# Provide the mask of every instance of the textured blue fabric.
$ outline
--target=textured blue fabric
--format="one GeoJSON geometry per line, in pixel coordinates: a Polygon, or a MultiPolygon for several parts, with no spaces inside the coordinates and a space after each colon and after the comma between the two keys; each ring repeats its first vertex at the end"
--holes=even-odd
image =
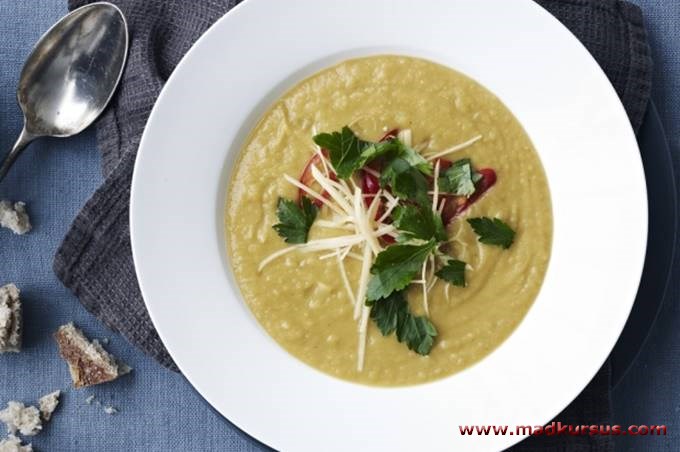
{"type": "MultiPolygon", "coordinates": [[[[30,147],[0,188],[0,199],[19,199],[27,202],[36,229],[28,236],[19,237],[0,229],[0,284],[13,280],[22,289],[26,327],[24,352],[18,355],[0,355],[0,404],[14,399],[32,403],[41,395],[58,388],[65,390],[59,410],[44,432],[31,439],[38,451],[234,451],[259,450],[207,406],[182,377],[164,369],[97,322],[57,280],[51,269],[52,256],[75,214],[101,181],[99,155],[95,148],[94,132],[89,131],[78,137],[66,140],[43,140],[30,147]],[[51,335],[58,325],[73,320],[93,338],[111,338],[108,348],[136,369],[132,374],[116,382],[89,390],[70,389],[68,371],[59,357],[51,335]],[[85,398],[91,394],[121,410],[115,417],[105,414],[98,406],[85,404],[85,398]]],[[[636,363],[614,392],[615,421],[622,424],[669,424],[669,438],[624,438],[619,444],[621,451],[676,450],[680,439],[680,429],[673,429],[680,419],[680,393],[676,391],[680,378],[680,335],[676,334],[680,321],[679,290],[680,273],[676,273],[673,293],[668,298],[662,315],[636,363]]],[[[53,22],[66,12],[65,0],[0,0],[0,153],[9,148],[21,128],[21,115],[15,101],[15,89],[20,68],[33,43],[53,22]]],[[[641,6],[645,14],[656,61],[655,101],[661,112],[675,155],[676,170],[680,171],[680,3],[673,0],[632,0],[641,6]]]]}
{"type": "MultiPolygon", "coordinates": [[[[22,290],[25,320],[25,350],[20,354],[0,355],[0,405],[12,399],[34,404],[39,396],[57,389],[65,390],[61,405],[44,432],[31,439],[37,450],[42,452],[103,451],[236,451],[257,450],[199,397],[182,376],[165,369],[101,325],[58,281],[52,270],[52,258],[57,247],[78,210],[101,182],[100,157],[95,146],[94,129],[75,138],[42,140],[33,144],[20,159],[0,188],[0,199],[20,199],[26,202],[34,223],[34,231],[27,236],[16,236],[4,229],[0,230],[0,285],[13,280],[22,290]],[[91,389],[77,390],[71,388],[67,367],[59,357],[52,335],[58,325],[74,320],[93,338],[110,338],[108,349],[122,358],[136,370],[116,382],[91,389]],[[113,416],[105,414],[100,406],[86,404],[85,399],[93,393],[101,402],[118,408],[120,413],[113,416]]],[[[0,0],[0,154],[8,150],[21,129],[21,113],[15,99],[17,80],[22,65],[33,44],[50,25],[66,12],[66,0],[0,0]]]]}
{"type": "MultiPolygon", "coordinates": [[[[648,339],[642,348],[638,357],[626,375],[613,391],[614,421],[622,425],[635,424],[668,424],[668,437],[617,437],[617,451],[680,451],[680,393],[677,389],[680,385],[680,291],[680,251],[676,248],[674,270],[661,312],[648,339]]],[[[643,8],[655,65],[653,99],[663,122],[673,158],[677,185],[680,177],[680,0],[630,0],[643,8]]]]}

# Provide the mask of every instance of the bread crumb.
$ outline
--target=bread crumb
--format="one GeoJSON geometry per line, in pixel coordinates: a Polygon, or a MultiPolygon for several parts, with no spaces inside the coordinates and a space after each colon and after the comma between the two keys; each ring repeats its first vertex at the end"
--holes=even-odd
{"type": "Polygon", "coordinates": [[[39,410],[41,414],[44,421],[49,421],[52,415],[56,409],[59,403],[59,398],[61,394],[60,389],[49,394],[45,395],[39,399],[39,410]]]}
{"type": "Polygon", "coordinates": [[[79,329],[75,327],[73,322],[60,327],[55,334],[55,338],[59,346],[61,356],[67,361],[75,388],[80,388],[112,381],[122,375],[121,367],[124,371],[124,364],[119,362],[111,355],[103,349],[97,340],[90,342],[79,329]]]}
{"type": "Polygon", "coordinates": [[[0,452],[34,452],[31,444],[26,445],[22,445],[20,439],[13,435],[9,435],[7,438],[0,441],[0,452]]]}
{"type": "Polygon", "coordinates": [[[19,352],[21,348],[22,322],[21,303],[19,296],[20,290],[13,284],[8,284],[0,288],[0,353],[13,352],[19,352]]]}
{"type": "Polygon", "coordinates": [[[89,405],[95,400],[95,395],[90,395],[85,399],[85,403],[89,405]]]}
{"type": "Polygon", "coordinates": [[[31,436],[38,434],[42,429],[42,425],[39,410],[33,406],[26,407],[22,402],[10,401],[6,409],[0,411],[0,420],[6,424],[8,433],[15,434],[18,430],[22,435],[31,436]]]}
{"type": "Polygon", "coordinates": [[[106,414],[113,415],[118,413],[119,411],[114,407],[110,406],[106,406],[104,409],[104,411],[106,414]]]}
{"type": "Polygon", "coordinates": [[[105,345],[108,345],[110,341],[108,337],[107,339],[106,337],[101,339],[101,343],[105,345]]]}
{"type": "Polygon", "coordinates": [[[27,213],[25,209],[25,203],[21,202],[17,202],[12,205],[10,201],[0,201],[0,226],[12,230],[15,234],[22,235],[30,231],[32,227],[27,213]]]}
{"type": "Polygon", "coordinates": [[[123,362],[119,361],[116,363],[118,364],[118,368],[119,376],[125,375],[133,371],[134,369],[123,362]]]}

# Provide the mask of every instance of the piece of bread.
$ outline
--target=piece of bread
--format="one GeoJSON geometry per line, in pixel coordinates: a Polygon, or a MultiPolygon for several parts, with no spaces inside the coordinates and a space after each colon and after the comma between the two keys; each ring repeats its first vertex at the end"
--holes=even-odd
{"type": "Polygon", "coordinates": [[[108,382],[114,380],[124,373],[123,371],[129,368],[123,364],[119,364],[114,357],[104,350],[96,340],[90,342],[79,329],[75,327],[72,322],[60,327],[55,334],[55,338],[59,346],[61,356],[67,361],[75,388],[80,388],[108,382]]]}
{"type": "Polygon", "coordinates": [[[23,403],[15,401],[9,401],[6,409],[0,411],[0,420],[6,424],[8,433],[14,434],[18,431],[25,436],[32,436],[38,434],[42,429],[42,423],[39,410],[33,406],[26,407],[23,403]]]}
{"type": "Polygon", "coordinates": [[[32,227],[23,202],[17,202],[13,204],[8,201],[0,201],[0,226],[10,229],[16,234],[22,235],[30,231],[32,227]]]}
{"type": "Polygon", "coordinates": [[[44,421],[49,421],[52,415],[56,409],[59,403],[59,398],[61,394],[61,390],[58,390],[43,396],[39,400],[39,410],[44,421]]]}
{"type": "Polygon", "coordinates": [[[0,353],[13,352],[19,352],[21,348],[22,320],[21,309],[21,302],[19,296],[19,289],[13,284],[8,284],[0,288],[0,353]]]}
{"type": "Polygon", "coordinates": [[[20,439],[13,435],[9,435],[7,438],[0,441],[0,452],[34,452],[31,444],[26,445],[22,445],[20,439]]]}

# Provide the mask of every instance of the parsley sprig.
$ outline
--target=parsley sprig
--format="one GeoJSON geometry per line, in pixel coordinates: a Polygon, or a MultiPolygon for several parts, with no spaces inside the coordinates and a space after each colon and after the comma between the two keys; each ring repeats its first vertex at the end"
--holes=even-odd
{"type": "Polygon", "coordinates": [[[501,220],[497,218],[479,217],[481,218],[472,218],[467,220],[475,232],[479,237],[479,242],[486,244],[498,246],[502,247],[504,249],[509,249],[515,239],[515,231],[509,226],[501,220]]]}
{"type": "Polygon", "coordinates": [[[370,142],[361,139],[346,125],[340,132],[324,133],[318,134],[313,137],[314,142],[322,148],[328,150],[331,163],[338,177],[342,179],[348,179],[356,171],[377,158],[383,157],[390,162],[396,159],[402,160],[407,165],[426,175],[431,175],[432,167],[420,154],[396,138],[380,142],[370,142]]]}
{"type": "MultiPolygon", "coordinates": [[[[341,179],[350,179],[359,170],[374,162],[371,167],[380,169],[379,185],[401,200],[387,221],[391,221],[398,233],[396,243],[389,245],[377,255],[370,269],[371,274],[366,290],[366,299],[359,301],[370,307],[370,316],[385,337],[395,332],[398,341],[406,344],[408,348],[422,355],[430,354],[437,334],[436,328],[426,316],[416,316],[410,310],[406,294],[409,287],[431,259],[435,262],[434,275],[447,283],[460,287],[466,287],[466,263],[446,254],[447,233],[440,213],[433,211],[429,191],[432,185],[432,165],[416,151],[396,137],[377,142],[361,139],[346,125],[340,131],[319,134],[313,137],[314,142],[326,151],[335,175],[341,179]]],[[[318,208],[306,197],[302,197],[299,204],[287,199],[278,199],[277,214],[279,221],[273,228],[287,243],[300,244],[307,242],[310,229],[318,214],[318,208]]],[[[470,197],[474,195],[482,175],[475,170],[469,157],[453,162],[437,179],[439,191],[451,201],[456,197],[470,197]]],[[[509,248],[515,239],[515,231],[500,219],[482,217],[467,219],[481,243],[509,248]]]]}
{"type": "Polygon", "coordinates": [[[279,198],[277,205],[277,215],[280,222],[273,226],[277,233],[283,238],[286,243],[298,244],[307,242],[309,231],[318,213],[318,209],[308,198],[303,197],[300,205],[289,199],[279,198]]]}
{"type": "Polygon", "coordinates": [[[428,355],[434,343],[434,338],[438,335],[435,327],[427,317],[414,315],[410,312],[408,304],[403,291],[391,293],[387,298],[371,301],[367,301],[366,305],[371,306],[370,317],[376,324],[383,335],[387,336],[395,332],[399,342],[406,343],[409,349],[421,355],[428,355]]]}
{"type": "Polygon", "coordinates": [[[447,237],[445,229],[440,215],[435,212],[430,208],[422,205],[402,205],[395,208],[393,214],[393,223],[400,232],[399,241],[404,242],[414,239],[429,240],[433,238],[440,242],[446,241],[447,237]]]}
{"type": "Polygon", "coordinates": [[[423,264],[438,243],[432,239],[422,244],[397,244],[390,246],[378,254],[371,268],[372,277],[368,283],[367,296],[368,301],[375,301],[388,296],[407,287],[422,268],[423,264]]]}
{"type": "Polygon", "coordinates": [[[454,285],[454,286],[465,287],[466,285],[465,275],[466,263],[462,261],[454,259],[449,259],[445,266],[444,266],[434,274],[439,278],[442,279],[454,285]]]}
{"type": "Polygon", "coordinates": [[[472,168],[471,160],[466,158],[454,162],[439,178],[438,183],[441,191],[456,195],[469,197],[476,191],[475,184],[483,177],[472,168]]]}

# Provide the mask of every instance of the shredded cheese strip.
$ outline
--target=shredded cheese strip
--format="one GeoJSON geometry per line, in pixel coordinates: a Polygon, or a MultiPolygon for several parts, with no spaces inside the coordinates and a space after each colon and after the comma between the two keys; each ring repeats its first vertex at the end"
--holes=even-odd
{"type": "Polygon", "coordinates": [[[426,157],[426,160],[431,161],[448,154],[460,151],[465,149],[469,147],[481,139],[483,135],[479,135],[465,142],[444,150],[435,154],[426,157]]]}
{"type": "Polygon", "coordinates": [[[330,183],[328,183],[329,179],[323,176],[323,174],[315,167],[317,166],[312,166],[311,169],[312,176],[331,197],[346,213],[350,213],[352,209],[350,205],[330,183]]]}
{"type": "Polygon", "coordinates": [[[429,283],[427,287],[427,288],[428,294],[436,284],[438,280],[435,275],[436,271],[435,263],[435,259],[434,255],[430,255],[429,259],[430,263],[430,268],[429,283]]]}
{"type": "Polygon", "coordinates": [[[428,263],[427,259],[423,264],[421,273],[423,298],[423,305],[426,317],[429,317],[428,293],[427,288],[427,281],[426,276],[428,263]]]}
{"type": "Polygon", "coordinates": [[[384,220],[387,219],[399,203],[399,198],[394,198],[393,196],[392,200],[388,201],[387,207],[385,211],[382,215],[377,221],[379,223],[383,223],[384,220]]]}
{"type": "Polygon", "coordinates": [[[427,288],[428,293],[431,291],[436,284],[438,280],[436,279],[438,278],[431,278],[431,279],[427,288]]]}
{"type": "Polygon", "coordinates": [[[367,338],[367,326],[370,312],[370,308],[364,305],[361,312],[361,318],[359,326],[359,339],[358,343],[357,364],[357,369],[360,373],[363,369],[365,358],[365,354],[367,338]]]}
{"type": "Polygon", "coordinates": [[[322,152],[321,148],[317,145],[315,147],[315,151],[322,163],[323,170],[326,177],[330,177],[330,172],[329,170],[327,161],[325,157],[322,152]]]}
{"type": "Polygon", "coordinates": [[[352,290],[343,260],[340,254],[340,250],[338,249],[335,254],[342,280],[347,293],[349,299],[352,305],[356,304],[352,290]]]}
{"type": "Polygon", "coordinates": [[[335,181],[329,178],[327,182],[337,190],[340,192],[340,193],[346,200],[351,201],[352,197],[352,193],[347,184],[343,181],[335,181]]]}
{"type": "Polygon", "coordinates": [[[385,235],[387,235],[391,237],[396,239],[398,236],[398,234],[393,230],[385,233],[385,235]]]}
{"type": "MultiPolygon", "coordinates": [[[[343,252],[340,257],[344,260],[346,256],[350,255],[351,247],[347,247],[343,252]]],[[[354,254],[353,252],[352,254],[354,254]]]]}
{"type": "Polygon", "coordinates": [[[442,199],[440,204],[437,210],[437,213],[441,216],[445,205],[446,205],[446,198],[442,199]]]}
{"type": "MultiPolygon", "coordinates": [[[[338,188],[342,187],[342,190],[351,196],[351,192],[347,183],[343,180],[335,181],[330,178],[330,174],[332,166],[331,162],[326,158],[318,145],[315,145],[316,149],[316,153],[320,159],[323,165],[324,170],[324,174],[328,182],[334,185],[338,188]]],[[[316,127],[314,126],[312,131],[314,136],[316,135],[316,127]]]]}
{"type": "Polygon", "coordinates": [[[339,224],[353,223],[354,220],[352,216],[348,216],[346,215],[342,216],[334,215],[333,214],[332,221],[339,224]]]}
{"type": "Polygon", "coordinates": [[[335,212],[342,216],[347,214],[341,210],[331,203],[324,197],[320,194],[302,183],[286,174],[284,174],[285,180],[300,189],[304,191],[314,198],[330,208],[335,212]]]}
{"type": "Polygon", "coordinates": [[[440,160],[437,160],[434,167],[434,172],[433,183],[434,187],[433,194],[432,207],[433,213],[437,211],[438,204],[439,190],[438,181],[440,170],[440,160]]]}
{"type": "Polygon", "coordinates": [[[335,257],[340,253],[339,258],[343,260],[348,257],[359,261],[363,261],[363,257],[357,253],[347,252],[352,247],[347,247],[343,250],[339,249],[331,253],[326,254],[319,256],[319,260],[326,260],[335,257]]]}
{"type": "Polygon", "coordinates": [[[372,219],[376,217],[378,208],[379,206],[382,195],[382,190],[379,191],[379,192],[374,195],[373,199],[372,199],[367,212],[367,219],[370,223],[371,219],[372,219]]]}
{"type": "Polygon", "coordinates": [[[404,129],[398,132],[397,138],[404,144],[409,147],[413,146],[412,145],[412,133],[411,129],[404,129]]]}
{"type": "MultiPolygon", "coordinates": [[[[350,197],[351,199],[352,190],[351,190],[346,180],[340,179],[340,185],[346,190],[344,191],[350,194],[349,198],[350,197]]],[[[355,182],[350,178],[350,180],[352,183],[352,185],[357,186],[353,183],[355,182]]]]}
{"type": "Polygon", "coordinates": [[[342,223],[326,220],[321,219],[317,220],[313,223],[317,226],[328,229],[336,229],[353,231],[356,229],[350,224],[342,223]]]}
{"type": "Polygon", "coordinates": [[[326,260],[330,258],[335,258],[333,257],[339,256],[342,260],[343,248],[339,248],[330,253],[324,254],[320,256],[319,255],[319,260],[326,260]]]}
{"type": "Polygon", "coordinates": [[[377,239],[371,232],[371,227],[369,223],[369,220],[366,215],[363,199],[361,195],[361,190],[357,189],[355,190],[354,203],[354,216],[358,231],[365,236],[368,244],[371,248],[374,254],[377,255],[380,251],[380,246],[378,243],[377,239]]]}
{"type": "Polygon", "coordinates": [[[305,244],[295,245],[282,249],[270,255],[261,262],[257,270],[260,271],[267,265],[274,260],[290,252],[297,250],[309,252],[310,251],[320,251],[340,248],[358,244],[364,241],[364,237],[360,235],[348,235],[344,236],[336,237],[325,239],[313,240],[306,243],[305,244]]]}
{"type": "Polygon", "coordinates": [[[384,191],[383,194],[385,198],[387,198],[388,201],[397,201],[400,199],[393,195],[388,191],[384,191]]]}
{"type": "Polygon", "coordinates": [[[346,256],[347,257],[357,260],[362,261],[363,259],[363,258],[360,254],[351,252],[349,253],[347,253],[346,256]]]}
{"type": "Polygon", "coordinates": [[[429,147],[430,143],[430,139],[428,139],[425,141],[420,143],[414,147],[414,151],[415,150],[420,153],[429,147]]]}
{"type": "Polygon", "coordinates": [[[370,275],[370,268],[372,264],[371,253],[371,249],[369,245],[365,243],[363,251],[361,272],[355,300],[355,305],[353,317],[356,320],[359,316],[362,306],[364,306],[364,301],[366,297],[368,283],[370,275]]]}
{"type": "Polygon", "coordinates": [[[361,169],[377,178],[381,177],[380,176],[380,173],[367,166],[361,169]]]}

